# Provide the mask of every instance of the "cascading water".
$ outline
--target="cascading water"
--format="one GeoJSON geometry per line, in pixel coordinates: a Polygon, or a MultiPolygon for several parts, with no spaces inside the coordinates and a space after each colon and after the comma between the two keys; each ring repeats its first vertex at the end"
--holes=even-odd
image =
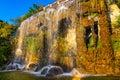
{"type": "Polygon", "coordinates": [[[19,27],[18,31],[19,29],[19,36],[18,41],[17,48],[15,52],[16,53],[14,58],[13,62],[12,62],[8,65],[6,69],[9,70],[17,70],[18,68],[23,69],[24,67],[24,63],[22,59],[23,55],[22,53],[24,53],[22,51],[23,39],[25,35],[24,36],[25,32],[24,30],[25,26],[24,28],[25,23],[24,21],[21,25],[21,27],[19,27]]]}
{"type": "Polygon", "coordinates": [[[67,67],[69,67],[73,68],[74,66],[74,61],[72,57],[76,54],[76,36],[74,22],[76,21],[72,21],[69,16],[69,11],[68,6],[74,2],[71,0],[70,1],[66,0],[66,1],[59,3],[58,5],[51,8],[46,9],[46,13],[45,11],[42,11],[34,15],[23,22],[19,28],[19,34],[17,47],[15,53],[16,56],[15,57],[12,63],[9,64],[7,69],[9,70],[12,67],[10,66],[14,66],[14,69],[18,68],[19,69],[30,69],[30,67],[32,67],[36,65],[39,65],[39,63],[42,65],[50,65],[55,64],[55,65],[59,63],[59,65],[62,64],[67,67]],[[66,55],[64,56],[62,58],[62,55],[66,55]],[[60,59],[60,62],[57,60],[60,59]],[[64,27],[66,28],[64,31],[64,27]],[[65,60],[65,62],[63,61],[61,60],[65,60]],[[65,46],[65,51],[64,49],[65,46]],[[62,50],[63,48],[63,52],[62,50]],[[60,48],[62,49],[59,49],[60,48]]]}
{"type": "Polygon", "coordinates": [[[48,43],[50,44],[49,53],[52,53],[48,55],[49,57],[48,63],[49,65],[52,64],[52,57],[54,56],[52,52],[53,48],[54,37],[53,36],[53,27],[52,29],[53,25],[53,22],[52,17],[54,13],[55,9],[51,8],[47,10],[48,20],[49,29],[48,27],[49,37],[49,42],[48,43]]]}
{"type": "Polygon", "coordinates": [[[45,8],[44,10],[32,16],[23,22],[22,23],[19,29],[19,35],[17,47],[16,51],[16,55],[14,61],[8,65],[8,68],[13,65],[19,69],[39,71],[33,74],[43,75],[41,74],[44,73],[44,76],[51,76],[55,75],[56,71],[59,70],[57,71],[61,73],[57,73],[60,74],[63,76],[63,75],[76,76],[85,76],[81,74],[75,69],[73,69],[77,67],[75,66],[83,68],[80,63],[82,62],[78,61],[81,60],[85,61],[87,59],[85,58],[84,57],[85,53],[88,54],[84,51],[86,51],[85,34],[85,29],[83,24],[83,20],[82,18],[89,14],[85,14],[89,11],[86,11],[82,10],[82,3],[86,4],[85,5],[89,3],[88,0],[84,0],[86,1],[86,3],[78,0],[66,0],[62,2],[59,2],[59,1],[46,7],[45,8]],[[72,70],[72,71],[69,75],[68,73],[62,75],[62,74],[64,72],[62,71],[69,72],[72,70]],[[83,51],[84,55],[80,55],[82,54],[83,51]]]}

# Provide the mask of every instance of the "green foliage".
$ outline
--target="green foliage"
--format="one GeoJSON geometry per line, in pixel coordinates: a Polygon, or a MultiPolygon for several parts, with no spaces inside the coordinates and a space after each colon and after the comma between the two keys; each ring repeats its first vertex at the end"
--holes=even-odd
{"type": "Polygon", "coordinates": [[[0,22],[0,66],[1,66],[6,62],[7,62],[11,53],[12,49],[12,43],[11,45],[12,42],[12,38],[13,40],[12,36],[14,31],[14,26],[10,25],[12,24],[7,24],[7,23],[3,21],[4,22],[0,22]]]}
{"type": "Polygon", "coordinates": [[[0,30],[0,37],[5,38],[11,35],[12,31],[12,25],[5,25],[3,29],[2,27],[0,30]]]}
{"type": "Polygon", "coordinates": [[[39,6],[35,4],[33,4],[33,7],[29,8],[29,14],[34,14],[42,10],[43,10],[43,6],[41,6],[43,5],[39,6]]]}
{"type": "Polygon", "coordinates": [[[43,65],[46,65],[47,64],[47,60],[45,58],[43,61],[43,65]]]}
{"type": "Polygon", "coordinates": [[[120,39],[116,39],[112,41],[112,44],[114,51],[120,51],[120,39]]]}
{"type": "Polygon", "coordinates": [[[34,53],[37,54],[39,46],[39,40],[37,38],[33,37],[26,37],[24,43],[27,44],[27,49],[30,53],[34,53]]]}
{"type": "Polygon", "coordinates": [[[89,13],[85,13],[84,16],[86,17],[91,16],[92,17],[96,17],[100,15],[98,13],[88,12],[89,13]]]}
{"type": "Polygon", "coordinates": [[[120,9],[120,0],[113,0],[113,3],[116,3],[120,9]]]}
{"type": "Polygon", "coordinates": [[[118,16],[116,24],[113,26],[117,27],[120,27],[120,16],[118,16]]]}
{"type": "Polygon", "coordinates": [[[96,17],[100,15],[97,13],[91,13],[91,16],[96,17]]]}
{"type": "Polygon", "coordinates": [[[99,53],[96,53],[95,57],[98,58],[99,57],[99,53]]]}
{"type": "Polygon", "coordinates": [[[93,37],[90,37],[88,45],[88,49],[91,50],[95,49],[92,47],[93,41],[93,37]]]}
{"type": "Polygon", "coordinates": [[[102,48],[102,44],[100,40],[101,39],[98,39],[97,46],[97,48],[102,48]]]}
{"type": "Polygon", "coordinates": [[[37,6],[39,5],[34,4],[32,5],[34,6],[29,8],[29,12],[22,16],[20,19],[21,23],[23,21],[34,14],[43,10],[43,5],[37,6]]]}
{"type": "Polygon", "coordinates": [[[59,37],[57,39],[58,51],[60,54],[60,55],[65,56],[66,56],[69,50],[69,46],[67,46],[67,40],[66,42],[65,38],[59,37]]]}
{"type": "Polygon", "coordinates": [[[39,5],[33,4],[33,7],[30,7],[28,11],[29,12],[19,18],[13,19],[11,19],[11,21],[15,26],[19,27],[22,21],[23,21],[36,13],[42,11],[43,9],[43,5],[37,6],[39,5]]]}
{"type": "MultiPolygon", "coordinates": [[[[93,42],[93,37],[90,37],[88,45],[88,49],[91,50],[95,49],[94,48],[93,46],[92,48],[93,42]]],[[[97,48],[102,48],[102,45],[100,39],[98,39],[97,44],[97,48]]]]}
{"type": "Polygon", "coordinates": [[[5,65],[5,62],[7,62],[11,54],[11,49],[12,51],[11,45],[6,45],[8,46],[0,46],[0,65],[1,67],[4,63],[5,65]]]}
{"type": "Polygon", "coordinates": [[[14,26],[19,27],[21,22],[20,18],[16,18],[14,19],[10,19],[10,20],[14,26]]]}

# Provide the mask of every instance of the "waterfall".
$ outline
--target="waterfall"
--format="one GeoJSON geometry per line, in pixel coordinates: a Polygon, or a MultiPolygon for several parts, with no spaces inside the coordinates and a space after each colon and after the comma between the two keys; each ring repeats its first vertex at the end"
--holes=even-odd
{"type": "MultiPolygon", "coordinates": [[[[21,63],[22,55],[23,55],[22,52],[23,54],[22,49],[23,43],[23,39],[25,35],[23,34],[25,34],[25,30],[23,29],[25,29],[24,24],[25,26],[25,22],[23,23],[22,23],[18,30],[19,30],[19,34],[18,41],[17,48],[15,52],[15,56],[16,54],[14,61],[14,62],[21,63]]],[[[26,22],[27,22],[27,21],[26,20],[26,22]]]]}
{"type": "MultiPolygon", "coordinates": [[[[100,6],[93,6],[95,5],[93,1],[93,0],[58,0],[58,1],[43,8],[45,9],[33,15],[21,23],[21,24],[18,30],[19,32],[18,38],[18,42],[16,45],[15,56],[13,62],[12,62],[8,65],[7,70],[12,70],[10,69],[17,70],[18,70],[38,71],[38,75],[42,75],[40,74],[43,73],[47,76],[54,76],[56,72],[57,71],[62,70],[67,73],[68,72],[73,71],[68,75],[81,76],[85,76],[78,72],[91,73],[105,73],[106,70],[109,74],[109,69],[111,70],[110,72],[112,72],[111,64],[110,62],[112,58],[109,58],[109,61],[104,61],[107,60],[107,58],[112,56],[103,56],[105,55],[109,55],[109,52],[111,48],[108,40],[110,40],[109,31],[108,27],[110,26],[105,24],[107,23],[109,24],[109,21],[107,21],[106,10],[107,10],[102,3],[104,3],[104,0],[99,0],[99,2],[97,5],[102,5],[100,6]],[[107,51],[101,47],[104,45],[105,47],[103,48],[108,48],[109,50],[107,51]],[[109,45],[109,49],[106,44],[103,43],[107,43],[109,45]],[[105,72],[100,70],[104,69],[105,67],[105,72]],[[103,36],[107,36],[108,37],[103,37],[103,36]],[[100,34],[100,38],[99,40],[99,36],[100,34]],[[100,31],[96,30],[99,29],[100,31]],[[106,35],[103,34],[106,33],[106,35]],[[100,40],[99,42],[97,41],[100,40]]],[[[94,0],[95,4],[97,0],[94,0]]]]}
{"type": "MultiPolygon", "coordinates": [[[[55,65],[59,63],[59,65],[63,64],[64,65],[67,67],[73,66],[74,61],[72,58],[72,56],[76,54],[76,35],[75,28],[74,24],[75,20],[71,20],[69,13],[69,4],[70,6],[73,2],[73,0],[68,0],[61,2],[56,6],[54,6],[51,4],[50,8],[46,8],[42,11],[35,14],[29,18],[22,22],[18,30],[19,32],[18,39],[18,43],[16,44],[16,48],[14,60],[9,66],[12,66],[12,64],[15,64],[13,65],[15,67],[19,65],[24,65],[24,69],[30,69],[34,67],[32,66],[38,66],[36,65],[42,66],[43,64],[43,66],[55,64],[55,65]],[[64,61],[62,63],[62,60],[66,60],[64,61]],[[64,47],[61,46],[64,45],[64,47]],[[58,41],[61,40],[60,42],[58,41]],[[65,47],[65,51],[64,49],[65,47]],[[61,60],[58,60],[59,59],[61,60]]],[[[23,68],[22,66],[21,68],[23,68]]]]}
{"type": "Polygon", "coordinates": [[[49,52],[48,56],[49,56],[48,64],[51,65],[52,63],[52,59],[54,55],[52,52],[53,48],[54,37],[52,36],[54,36],[53,33],[54,29],[53,31],[53,24],[54,26],[53,22],[52,18],[53,19],[54,12],[55,14],[55,9],[51,8],[49,9],[47,9],[48,21],[49,29],[48,27],[49,37],[49,42],[47,43],[51,44],[49,46],[49,52]]]}

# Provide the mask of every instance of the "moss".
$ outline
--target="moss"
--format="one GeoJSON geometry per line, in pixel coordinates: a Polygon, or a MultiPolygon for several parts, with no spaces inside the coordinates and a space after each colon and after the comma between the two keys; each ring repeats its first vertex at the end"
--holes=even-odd
{"type": "Polygon", "coordinates": [[[93,37],[90,37],[88,45],[88,50],[93,50],[95,48],[92,47],[93,43],[93,37]]]}
{"type": "Polygon", "coordinates": [[[118,16],[117,19],[116,24],[115,22],[114,27],[118,28],[119,26],[120,28],[120,16],[118,16]]]}
{"type": "Polygon", "coordinates": [[[99,16],[99,14],[94,12],[89,12],[82,15],[85,17],[86,17],[90,16],[95,17],[99,16]]]}
{"type": "Polygon", "coordinates": [[[33,37],[25,37],[24,42],[26,44],[27,44],[26,48],[27,46],[27,51],[31,52],[35,54],[37,54],[39,46],[38,42],[39,44],[39,42],[37,38],[33,37]]]}
{"type": "Polygon", "coordinates": [[[102,48],[102,45],[100,39],[99,39],[97,43],[97,48],[102,48]]]}
{"type": "Polygon", "coordinates": [[[57,41],[58,49],[58,54],[62,56],[66,56],[68,52],[69,48],[69,46],[67,46],[67,40],[66,42],[65,38],[59,37],[57,37],[57,41]]]}
{"type": "Polygon", "coordinates": [[[98,58],[99,57],[99,53],[96,53],[95,57],[98,58]]]}
{"type": "Polygon", "coordinates": [[[116,39],[112,41],[112,44],[114,51],[120,51],[120,39],[116,39]]]}

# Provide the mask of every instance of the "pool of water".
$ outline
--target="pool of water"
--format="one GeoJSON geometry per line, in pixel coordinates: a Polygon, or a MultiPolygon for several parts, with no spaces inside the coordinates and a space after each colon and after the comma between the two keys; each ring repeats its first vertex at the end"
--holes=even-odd
{"type": "Polygon", "coordinates": [[[53,78],[47,77],[48,78],[32,75],[34,74],[30,74],[26,72],[16,71],[10,71],[8,72],[0,72],[0,80],[120,80],[120,76],[91,76],[78,78],[72,77],[57,77],[53,78]]]}

